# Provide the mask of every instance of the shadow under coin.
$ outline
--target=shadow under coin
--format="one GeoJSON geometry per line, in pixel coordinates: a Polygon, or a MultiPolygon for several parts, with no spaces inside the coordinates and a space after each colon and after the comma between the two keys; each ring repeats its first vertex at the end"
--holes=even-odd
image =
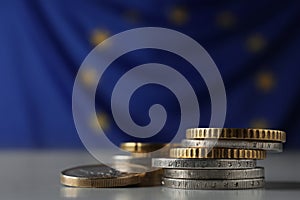
{"type": "Polygon", "coordinates": [[[267,183],[266,181],[265,188],[267,190],[300,190],[300,182],[292,181],[268,181],[267,183]]]}

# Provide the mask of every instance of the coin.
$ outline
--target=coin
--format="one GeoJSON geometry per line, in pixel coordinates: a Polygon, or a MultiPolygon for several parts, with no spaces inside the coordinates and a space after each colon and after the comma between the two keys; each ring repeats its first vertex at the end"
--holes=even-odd
{"type": "Polygon", "coordinates": [[[277,130],[263,129],[248,129],[240,128],[242,129],[236,128],[192,128],[186,130],[186,138],[191,139],[205,139],[212,138],[217,139],[215,138],[224,139],[234,139],[255,140],[274,141],[281,142],[285,142],[286,140],[286,133],[282,131],[277,130]]]}
{"type": "Polygon", "coordinates": [[[67,186],[80,187],[114,187],[127,186],[137,184],[141,182],[141,175],[136,173],[127,173],[121,172],[105,165],[99,164],[101,165],[93,165],[81,166],[73,168],[68,169],[61,172],[61,176],[60,179],[62,184],[67,186]]]}
{"type": "Polygon", "coordinates": [[[205,139],[207,140],[188,139],[184,139],[181,144],[185,147],[206,147],[225,148],[229,148],[250,149],[258,149],[270,151],[282,152],[283,147],[282,143],[276,142],[263,142],[255,141],[235,140],[216,140],[218,141],[211,140],[205,139]]]}
{"type": "Polygon", "coordinates": [[[163,179],[162,184],[167,187],[173,188],[184,189],[199,189],[208,190],[229,189],[245,189],[260,188],[264,187],[264,178],[249,179],[231,180],[195,180],[179,179],[167,178],[163,177],[163,179]]]}
{"type": "Polygon", "coordinates": [[[147,153],[155,151],[162,148],[168,144],[160,143],[148,143],[130,142],[125,142],[127,143],[122,143],[120,146],[121,149],[134,153],[147,153]]]}
{"type": "Polygon", "coordinates": [[[260,178],[264,177],[264,168],[260,167],[255,167],[257,168],[249,169],[220,169],[216,170],[208,169],[194,170],[188,169],[164,169],[164,176],[170,178],[192,179],[217,179],[222,180],[243,179],[260,178]]]}
{"type": "Polygon", "coordinates": [[[153,167],[164,168],[187,169],[242,169],[255,168],[256,166],[256,160],[234,159],[192,159],[170,158],[152,158],[152,165],[153,167]]]}
{"type": "Polygon", "coordinates": [[[264,159],[266,156],[266,151],[262,150],[253,150],[239,149],[219,148],[212,148],[214,149],[206,148],[172,148],[170,151],[170,157],[177,158],[202,158],[223,159],[221,158],[228,159],[264,159]]]}

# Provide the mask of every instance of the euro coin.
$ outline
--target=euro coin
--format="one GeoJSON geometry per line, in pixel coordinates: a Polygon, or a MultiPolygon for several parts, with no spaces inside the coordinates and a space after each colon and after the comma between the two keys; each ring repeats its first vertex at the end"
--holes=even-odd
{"type": "Polygon", "coordinates": [[[134,173],[129,173],[121,172],[105,165],[93,165],[81,166],[68,169],[61,172],[60,180],[63,185],[75,187],[86,187],[95,188],[120,187],[138,184],[141,182],[141,178],[140,174],[134,173]]]}

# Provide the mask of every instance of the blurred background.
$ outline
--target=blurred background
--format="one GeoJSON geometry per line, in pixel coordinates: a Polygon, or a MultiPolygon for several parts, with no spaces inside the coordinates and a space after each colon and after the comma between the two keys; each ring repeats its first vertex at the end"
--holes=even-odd
{"type": "MultiPolygon", "coordinates": [[[[110,36],[132,28],[153,26],[174,29],[191,37],[200,43],[208,52],[218,67],[223,78],[227,94],[227,108],[226,127],[259,127],[285,130],[288,134],[285,148],[300,148],[300,142],[300,84],[300,55],[300,1],[266,1],[260,0],[248,1],[221,1],[216,0],[194,1],[165,1],[135,0],[131,1],[109,0],[5,0],[0,2],[0,96],[0,147],[5,149],[9,148],[84,148],[77,134],[72,115],[72,89],[77,72],[83,60],[95,46],[110,36]]],[[[114,63],[113,69],[106,73],[107,77],[98,89],[96,98],[98,114],[97,119],[90,118],[92,129],[98,121],[109,136],[113,134],[118,142],[136,140],[121,132],[111,117],[109,97],[117,78],[132,67],[149,62],[156,62],[166,64],[175,68],[186,66],[186,71],[180,71],[191,83],[197,94],[201,109],[201,121],[199,126],[208,127],[210,116],[210,101],[207,89],[201,77],[196,76],[186,62],[169,53],[156,50],[145,50],[127,53],[114,63]]],[[[147,108],[154,103],[166,104],[166,109],[173,113],[170,122],[163,131],[171,135],[177,127],[180,111],[172,93],[164,88],[156,85],[142,87],[147,93],[139,91],[132,99],[130,106],[133,118],[140,124],[147,124],[147,108]]],[[[87,85],[94,83],[95,76],[92,71],[86,71],[81,78],[82,84],[87,85]]],[[[147,142],[156,140],[150,138],[147,142]]]]}

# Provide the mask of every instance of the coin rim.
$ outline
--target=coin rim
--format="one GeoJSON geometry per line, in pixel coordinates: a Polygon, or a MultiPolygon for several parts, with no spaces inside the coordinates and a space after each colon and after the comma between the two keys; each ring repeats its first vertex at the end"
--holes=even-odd
{"type": "Polygon", "coordinates": [[[186,138],[191,139],[204,139],[208,138],[215,139],[217,138],[222,139],[239,139],[239,140],[243,139],[247,140],[270,141],[286,142],[286,134],[284,131],[278,130],[267,129],[245,128],[190,128],[186,130],[186,138]]]}
{"type": "Polygon", "coordinates": [[[201,158],[218,159],[254,159],[261,160],[266,158],[266,151],[264,150],[239,149],[235,148],[212,148],[214,149],[206,148],[198,148],[183,147],[179,148],[174,148],[170,149],[170,157],[175,158],[190,158],[197,159],[201,158]]]}
{"type": "Polygon", "coordinates": [[[227,180],[246,179],[261,178],[265,177],[265,172],[263,167],[254,167],[256,168],[244,169],[164,169],[164,177],[168,178],[183,179],[188,179],[213,180],[227,180]]]}
{"type": "Polygon", "coordinates": [[[238,189],[236,190],[242,189],[246,189],[263,188],[265,184],[265,180],[264,178],[246,179],[226,180],[205,180],[189,179],[191,180],[185,179],[181,179],[169,178],[163,177],[162,184],[164,186],[170,188],[184,189],[197,190],[231,190],[238,189]],[[201,187],[201,185],[199,183],[209,184],[210,183],[218,182],[219,181],[222,183],[238,182],[239,187],[201,187]],[[251,181],[259,181],[259,185],[248,187],[242,187],[246,185],[241,186],[240,187],[241,183],[246,184],[250,182],[251,181]],[[172,184],[171,181],[174,181],[181,182],[181,187],[178,187],[172,184]],[[184,187],[183,186],[184,184],[182,183],[189,183],[188,186],[184,187]],[[190,185],[193,184],[192,186],[190,185]]]}
{"type": "Polygon", "coordinates": [[[222,139],[217,141],[218,142],[208,140],[194,139],[184,139],[180,142],[183,147],[187,147],[204,148],[212,146],[216,148],[231,148],[246,149],[259,150],[263,150],[275,152],[281,152],[283,151],[283,147],[282,143],[278,142],[258,141],[238,140],[229,140],[231,139],[226,140],[222,139]],[[273,146],[271,147],[273,148],[266,147],[269,145],[273,146]],[[197,143],[201,143],[202,144],[197,144],[197,143]]]}
{"type": "Polygon", "coordinates": [[[252,159],[202,159],[182,158],[152,158],[152,167],[166,168],[171,169],[248,169],[255,168],[257,165],[257,161],[252,159]],[[210,165],[206,166],[195,166],[195,163],[205,163],[206,161],[206,164],[210,163],[210,165]],[[249,163],[250,167],[242,166],[241,162],[245,165],[247,164],[245,163],[249,163]],[[179,166],[170,165],[170,162],[175,163],[179,166]],[[156,165],[158,164],[155,162],[160,162],[160,165],[156,165]],[[188,165],[185,163],[190,163],[193,165],[188,165]],[[240,164],[241,166],[237,166],[240,164]]]}

